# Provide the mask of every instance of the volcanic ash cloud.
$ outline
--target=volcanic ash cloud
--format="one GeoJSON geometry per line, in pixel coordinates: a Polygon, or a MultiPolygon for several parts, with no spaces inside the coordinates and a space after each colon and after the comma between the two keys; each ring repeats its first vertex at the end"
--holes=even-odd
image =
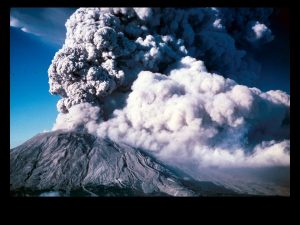
{"type": "Polygon", "coordinates": [[[107,8],[81,8],[76,11],[66,23],[67,37],[63,46],[56,54],[49,69],[50,93],[63,96],[57,105],[60,112],[53,128],[70,130],[79,129],[104,137],[146,150],[160,159],[176,164],[186,164],[195,163],[202,166],[237,167],[286,166],[290,164],[289,120],[290,96],[280,90],[263,92],[256,88],[245,86],[250,82],[255,81],[257,66],[246,51],[253,46],[257,47],[273,39],[271,31],[267,26],[270,10],[247,9],[234,10],[210,8],[193,9],[107,8]]]}

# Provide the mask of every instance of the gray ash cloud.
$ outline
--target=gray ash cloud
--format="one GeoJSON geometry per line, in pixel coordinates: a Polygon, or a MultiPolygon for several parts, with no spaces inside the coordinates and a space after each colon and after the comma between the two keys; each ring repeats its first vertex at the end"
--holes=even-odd
{"type": "Polygon", "coordinates": [[[289,118],[290,96],[279,90],[263,92],[254,87],[260,65],[251,56],[251,48],[257,49],[274,38],[268,26],[268,18],[273,10],[262,9],[191,8],[187,9],[159,8],[79,8],[66,23],[67,33],[64,45],[56,54],[49,69],[50,93],[62,96],[56,107],[60,110],[54,129],[78,130],[83,129],[91,133],[142,148],[164,160],[189,164],[196,161],[200,166],[241,167],[254,167],[278,165],[289,165],[289,118]]]}

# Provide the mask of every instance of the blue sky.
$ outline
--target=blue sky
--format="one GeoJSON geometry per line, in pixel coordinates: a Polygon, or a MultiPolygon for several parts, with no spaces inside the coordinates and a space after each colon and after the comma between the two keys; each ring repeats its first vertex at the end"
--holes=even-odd
{"type": "MultiPolygon", "coordinates": [[[[66,20],[75,10],[75,8],[12,8],[10,18],[11,23],[10,32],[10,137],[11,148],[17,146],[30,138],[40,132],[51,129],[55,121],[57,115],[56,104],[59,97],[53,96],[49,93],[48,76],[47,71],[52,59],[63,43],[66,31],[64,25],[66,20]]],[[[282,28],[274,27],[275,40],[263,51],[257,56],[262,65],[261,78],[257,84],[257,87],[265,91],[272,89],[280,89],[290,93],[289,64],[289,39],[288,32],[283,32],[282,28]]]]}
{"type": "Polygon", "coordinates": [[[58,49],[55,45],[48,45],[31,35],[23,32],[15,28],[11,28],[10,59],[10,103],[11,127],[10,131],[11,137],[11,145],[14,146],[19,144],[36,134],[46,129],[50,129],[56,117],[56,102],[58,98],[49,94],[48,89],[49,89],[48,85],[47,68],[48,68],[53,56],[58,49]]]}
{"type": "Polygon", "coordinates": [[[54,45],[59,46],[63,44],[65,38],[65,34],[66,30],[64,25],[66,21],[69,17],[77,8],[35,8],[12,8],[10,14],[10,26],[17,28],[26,33],[28,33],[36,36],[50,44],[54,45]]]}
{"type": "Polygon", "coordinates": [[[55,53],[60,49],[65,37],[65,29],[64,25],[65,21],[75,9],[40,9],[36,8],[32,9],[26,9],[19,8],[11,10],[11,19],[10,36],[10,146],[14,147],[22,143],[38,133],[52,128],[57,114],[56,106],[59,96],[53,96],[49,93],[48,76],[47,71],[55,53]],[[48,16],[54,16],[56,12],[56,18],[49,23],[48,16]]]}

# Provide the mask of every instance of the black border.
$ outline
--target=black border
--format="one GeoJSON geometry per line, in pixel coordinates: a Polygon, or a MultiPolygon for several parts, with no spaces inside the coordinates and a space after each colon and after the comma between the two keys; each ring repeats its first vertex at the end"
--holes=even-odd
{"type": "MultiPolygon", "coordinates": [[[[1,181],[0,187],[2,203],[7,202],[9,206],[5,208],[12,212],[17,209],[21,211],[27,210],[34,214],[36,209],[40,212],[46,208],[51,210],[55,210],[55,213],[63,213],[69,208],[86,211],[100,213],[99,208],[108,210],[119,211],[130,211],[130,216],[134,217],[136,213],[141,212],[140,216],[145,217],[145,222],[149,222],[148,218],[155,214],[170,209],[191,210],[196,212],[196,216],[202,217],[205,210],[216,214],[217,210],[228,210],[228,217],[235,216],[237,212],[242,212],[242,215],[247,216],[246,223],[254,215],[266,214],[274,218],[281,218],[283,211],[290,214],[292,205],[298,198],[298,193],[299,188],[296,185],[297,175],[297,154],[299,143],[297,136],[296,130],[300,124],[298,118],[299,112],[299,108],[296,104],[298,101],[297,81],[299,57],[299,38],[297,30],[300,25],[296,22],[298,16],[297,7],[295,1],[282,0],[278,1],[248,0],[186,0],[179,2],[164,0],[154,0],[146,2],[145,0],[136,1],[124,0],[101,0],[95,1],[87,0],[81,1],[75,0],[71,1],[63,0],[44,1],[32,0],[13,0],[9,2],[0,1],[0,41],[1,65],[5,65],[5,69],[0,76],[1,101],[5,106],[0,110],[2,121],[0,125],[1,134],[0,138],[1,142],[1,181]],[[224,198],[216,197],[194,199],[196,198],[163,198],[159,197],[149,198],[65,198],[24,198],[10,197],[9,190],[9,157],[10,101],[9,61],[10,43],[9,36],[10,32],[9,27],[9,21],[10,7],[81,7],[79,6],[128,7],[197,7],[211,6],[226,7],[280,7],[289,8],[290,13],[291,59],[291,115],[292,119],[291,128],[291,197],[248,197],[239,198],[229,197],[224,198]]],[[[175,218],[180,215],[166,213],[166,215],[175,218]]],[[[285,218],[284,221],[286,223],[289,218],[285,218]]]]}
{"type": "Polygon", "coordinates": [[[165,0],[152,0],[150,1],[132,0],[75,0],[70,1],[66,0],[54,0],[50,1],[30,0],[12,0],[7,4],[11,7],[75,7],[90,7],[94,6],[109,7],[203,7],[207,6],[222,7],[283,7],[291,5],[288,0],[275,0],[271,1],[261,0],[242,0],[244,1],[236,0],[187,0],[183,1],[165,0]]]}

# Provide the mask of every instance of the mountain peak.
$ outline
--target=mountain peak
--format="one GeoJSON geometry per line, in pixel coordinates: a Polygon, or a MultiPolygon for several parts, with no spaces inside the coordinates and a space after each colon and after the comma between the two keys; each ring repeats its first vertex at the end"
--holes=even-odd
{"type": "Polygon", "coordinates": [[[88,190],[87,187],[96,187],[96,186],[134,190],[137,193],[143,193],[147,194],[162,193],[175,196],[189,196],[197,194],[182,185],[177,178],[171,171],[143,152],[125,145],[121,145],[108,140],[98,138],[86,133],[75,132],[53,131],[55,132],[42,133],[37,135],[23,144],[16,148],[12,149],[10,154],[11,162],[10,171],[11,189],[16,190],[23,188],[34,190],[62,190],[71,191],[79,188],[93,195],[93,192],[88,190]]]}
{"type": "Polygon", "coordinates": [[[222,194],[231,194],[235,193],[222,187],[217,186],[210,182],[202,182],[196,181],[173,168],[163,164],[151,156],[142,151],[123,144],[116,143],[110,140],[98,138],[88,133],[78,132],[53,131],[39,134],[18,147],[11,150],[10,155],[10,180],[11,192],[15,195],[35,195],[46,196],[43,194],[48,192],[53,196],[56,191],[61,195],[92,196],[197,196],[206,195],[205,186],[215,186],[215,190],[222,194]]]}

